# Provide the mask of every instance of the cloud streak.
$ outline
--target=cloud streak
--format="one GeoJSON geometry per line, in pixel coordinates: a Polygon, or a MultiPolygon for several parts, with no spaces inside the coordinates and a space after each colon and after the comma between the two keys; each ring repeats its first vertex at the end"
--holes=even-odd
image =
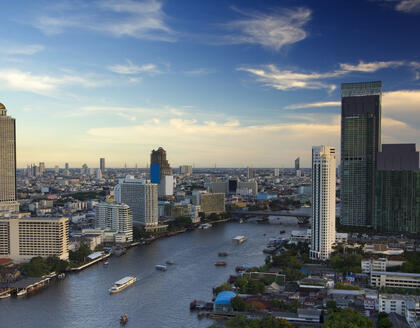
{"type": "Polygon", "coordinates": [[[126,64],[119,64],[108,66],[108,70],[115,73],[123,75],[136,75],[140,73],[144,73],[157,74],[162,72],[157,68],[157,66],[156,65],[151,63],[140,66],[133,64],[130,60],[126,60],[126,64]]]}
{"type": "Polygon", "coordinates": [[[233,44],[257,44],[273,50],[278,51],[285,46],[304,40],[308,34],[304,29],[305,25],[311,20],[311,10],[307,8],[296,8],[292,9],[275,10],[270,13],[266,13],[246,11],[234,9],[245,17],[244,18],[224,24],[225,28],[236,33],[226,36],[227,42],[233,44]]]}
{"type": "Polygon", "coordinates": [[[357,65],[347,64],[340,64],[338,69],[330,72],[322,73],[313,72],[307,73],[281,69],[274,65],[266,65],[258,68],[248,67],[240,67],[236,70],[247,72],[255,76],[257,81],[262,83],[266,86],[283,91],[287,90],[306,89],[327,89],[330,91],[336,90],[336,85],[326,81],[328,79],[341,77],[355,72],[370,73],[387,68],[394,68],[404,66],[408,66],[413,67],[412,63],[408,63],[403,61],[387,61],[367,62],[360,61],[357,65]]]}
{"type": "Polygon", "coordinates": [[[420,0],[402,0],[401,2],[396,5],[395,9],[398,11],[411,14],[415,14],[420,13],[420,0]]]}

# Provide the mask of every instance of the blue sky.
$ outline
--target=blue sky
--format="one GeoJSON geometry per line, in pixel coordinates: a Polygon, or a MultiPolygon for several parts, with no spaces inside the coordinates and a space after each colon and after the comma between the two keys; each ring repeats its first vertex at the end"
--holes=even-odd
{"type": "Polygon", "coordinates": [[[193,164],[200,167],[217,166],[292,167],[293,159],[300,156],[304,166],[310,166],[311,145],[326,144],[339,146],[340,83],[345,82],[383,80],[383,109],[382,132],[383,142],[420,142],[420,36],[420,0],[310,1],[287,0],[281,1],[126,1],[107,0],[102,1],[17,1],[1,3],[2,25],[0,32],[0,100],[17,120],[18,167],[44,160],[48,168],[69,162],[71,167],[79,167],[86,162],[91,168],[99,165],[98,157],[106,157],[108,166],[146,166],[152,149],[163,146],[172,165],[193,164]]]}

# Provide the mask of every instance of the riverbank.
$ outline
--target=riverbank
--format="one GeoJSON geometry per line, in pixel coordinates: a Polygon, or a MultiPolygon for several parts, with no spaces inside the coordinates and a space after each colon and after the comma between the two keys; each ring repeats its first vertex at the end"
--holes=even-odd
{"type": "Polygon", "coordinates": [[[109,253],[107,253],[89,262],[78,267],[72,268],[69,269],[70,272],[78,272],[88,267],[105,259],[111,256],[111,254],[109,253]]]}

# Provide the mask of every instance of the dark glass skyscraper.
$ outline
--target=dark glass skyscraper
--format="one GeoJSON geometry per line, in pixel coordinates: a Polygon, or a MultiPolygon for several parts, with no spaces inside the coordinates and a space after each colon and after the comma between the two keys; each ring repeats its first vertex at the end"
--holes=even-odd
{"type": "Polygon", "coordinates": [[[300,168],[300,157],[299,157],[295,159],[295,170],[299,170],[300,168]]]}
{"type": "Polygon", "coordinates": [[[381,146],[383,151],[378,153],[378,159],[375,183],[375,204],[374,227],[376,230],[384,232],[397,232],[420,233],[420,183],[419,154],[416,150],[415,144],[385,144],[381,146]]]}
{"type": "Polygon", "coordinates": [[[355,226],[372,226],[374,207],[374,187],[377,152],[381,150],[381,95],[382,81],[375,82],[343,83],[342,87],[341,144],[341,224],[355,226]]]}

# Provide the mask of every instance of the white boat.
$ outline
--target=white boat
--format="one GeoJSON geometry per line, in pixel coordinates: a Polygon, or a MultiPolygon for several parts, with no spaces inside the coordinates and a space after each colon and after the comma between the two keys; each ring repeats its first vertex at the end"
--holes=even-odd
{"type": "Polygon", "coordinates": [[[65,277],[65,273],[61,273],[58,275],[58,279],[64,279],[65,277]]]}
{"type": "Polygon", "coordinates": [[[157,265],[154,267],[158,270],[162,271],[166,271],[167,270],[167,266],[165,265],[157,265]]]}
{"type": "Polygon", "coordinates": [[[199,229],[207,229],[212,227],[212,225],[208,223],[204,223],[206,224],[201,224],[199,227],[199,229]]]}
{"type": "Polygon", "coordinates": [[[232,241],[238,244],[240,244],[246,241],[247,239],[247,237],[243,236],[237,236],[233,238],[232,241]]]}
{"type": "Polygon", "coordinates": [[[0,299],[5,299],[11,297],[11,294],[9,293],[4,294],[0,295],[0,299]]]}
{"type": "Polygon", "coordinates": [[[136,277],[128,276],[127,276],[115,282],[113,287],[110,288],[109,291],[110,294],[117,293],[121,291],[127,287],[131,285],[136,281],[136,277]]]}
{"type": "Polygon", "coordinates": [[[21,290],[17,292],[17,297],[19,297],[26,296],[27,294],[27,290],[25,289],[21,289],[21,290]]]}
{"type": "Polygon", "coordinates": [[[166,264],[171,265],[175,264],[173,260],[169,259],[166,261],[166,264]]]}

